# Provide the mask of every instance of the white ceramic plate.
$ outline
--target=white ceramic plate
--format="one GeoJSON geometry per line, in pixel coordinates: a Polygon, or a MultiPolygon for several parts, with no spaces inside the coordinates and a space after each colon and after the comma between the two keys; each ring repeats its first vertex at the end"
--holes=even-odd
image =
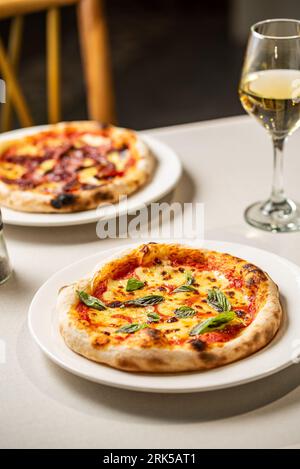
{"type": "Polygon", "coordinates": [[[300,338],[300,321],[299,308],[300,286],[300,268],[287,260],[269,252],[243,245],[225,242],[213,241],[206,241],[202,243],[198,241],[190,244],[226,252],[243,258],[256,264],[267,271],[280,288],[282,304],[284,308],[284,319],[281,329],[272,342],[262,350],[251,356],[238,362],[215,369],[202,372],[192,372],[176,374],[162,374],[130,373],[111,368],[91,361],[71,351],[65,344],[58,330],[58,319],[54,308],[58,290],[61,286],[75,281],[91,273],[97,263],[102,262],[118,252],[121,248],[105,251],[83,259],[63,269],[50,278],[37,292],[31,304],[29,312],[29,328],[35,340],[48,357],[65,369],[81,377],[106,385],[138,391],[169,393],[195,392],[212,390],[229,387],[256,380],[271,374],[286,367],[292,363],[293,347],[300,338]]]}
{"type": "MultiPolygon", "coordinates": [[[[116,214],[120,216],[137,210],[150,203],[163,197],[175,187],[181,175],[182,170],[180,161],[175,152],[169,147],[163,143],[145,134],[139,134],[142,139],[148,145],[155,156],[157,161],[156,169],[152,179],[147,185],[128,197],[127,202],[121,202],[117,205],[104,207],[98,209],[67,214],[40,214],[20,212],[5,208],[2,208],[2,215],[4,223],[9,224],[27,226],[65,226],[91,223],[100,220],[114,218],[116,214]]],[[[34,127],[8,132],[0,136],[0,142],[22,137],[42,130],[46,130],[49,126],[38,126],[34,127]]]]}

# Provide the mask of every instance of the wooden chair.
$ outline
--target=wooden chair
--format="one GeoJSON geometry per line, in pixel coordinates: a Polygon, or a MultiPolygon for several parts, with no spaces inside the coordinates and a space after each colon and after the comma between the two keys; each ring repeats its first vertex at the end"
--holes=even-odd
{"type": "Polygon", "coordinates": [[[33,125],[33,120],[27,103],[21,89],[17,74],[22,38],[24,15],[37,11],[46,10],[47,19],[46,23],[47,71],[47,85],[48,119],[49,123],[55,123],[61,120],[60,98],[61,94],[60,75],[60,7],[73,4],[77,7],[81,52],[86,84],[88,109],[89,118],[106,122],[115,122],[114,107],[114,101],[109,52],[108,48],[107,31],[102,0],[0,0],[0,20],[6,18],[13,17],[9,32],[8,50],[6,51],[2,40],[0,37],[0,72],[6,83],[7,91],[6,103],[3,107],[1,117],[1,130],[6,131],[11,128],[12,110],[15,108],[20,124],[24,127],[33,125]]]}

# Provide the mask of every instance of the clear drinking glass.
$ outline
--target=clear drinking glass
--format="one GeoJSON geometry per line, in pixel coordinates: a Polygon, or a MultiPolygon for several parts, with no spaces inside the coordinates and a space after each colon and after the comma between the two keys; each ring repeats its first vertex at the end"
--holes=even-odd
{"type": "Polygon", "coordinates": [[[12,272],[11,266],[9,260],[4,237],[3,232],[3,224],[2,220],[1,209],[0,210],[0,284],[4,283],[10,276],[12,272]]]}
{"type": "Polygon", "coordinates": [[[265,128],[272,138],[274,151],[273,183],[270,197],[267,201],[255,203],[246,209],[245,216],[247,222],[254,226],[268,231],[283,232],[300,230],[300,205],[286,197],[283,185],[283,155],[285,139],[294,132],[300,125],[300,21],[288,19],[271,19],[254,24],[251,28],[239,89],[240,100],[245,110],[256,118],[265,128]]]}

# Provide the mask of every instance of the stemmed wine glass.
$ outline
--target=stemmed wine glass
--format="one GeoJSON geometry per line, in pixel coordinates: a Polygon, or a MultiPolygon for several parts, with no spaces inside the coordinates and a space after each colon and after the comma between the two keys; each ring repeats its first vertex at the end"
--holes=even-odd
{"type": "Polygon", "coordinates": [[[300,125],[300,21],[288,19],[271,19],[254,24],[251,28],[239,89],[239,96],[244,109],[261,123],[272,137],[274,152],[274,161],[272,191],[270,197],[267,201],[255,203],[246,209],[245,216],[247,222],[256,227],[269,231],[284,232],[300,230],[300,205],[286,197],[283,185],[283,155],[285,139],[294,132],[300,125]]]}

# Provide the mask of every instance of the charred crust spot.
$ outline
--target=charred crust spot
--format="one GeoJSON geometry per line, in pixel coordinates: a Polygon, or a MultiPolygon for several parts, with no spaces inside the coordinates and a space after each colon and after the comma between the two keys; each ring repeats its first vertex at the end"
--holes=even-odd
{"type": "Polygon", "coordinates": [[[95,202],[106,201],[114,199],[111,193],[107,191],[108,192],[99,192],[95,194],[94,198],[95,202]]]}
{"type": "Polygon", "coordinates": [[[63,193],[61,194],[60,194],[55,198],[50,201],[51,204],[53,208],[59,209],[66,206],[72,205],[75,201],[75,196],[72,194],[67,193],[63,193]]]}
{"type": "Polygon", "coordinates": [[[175,317],[172,317],[170,318],[165,322],[169,323],[173,323],[178,321],[179,320],[175,317]]]}
{"type": "Polygon", "coordinates": [[[152,328],[148,327],[140,331],[142,335],[142,339],[141,346],[145,348],[152,347],[153,345],[157,347],[165,345],[167,341],[163,332],[159,330],[152,328]]]}
{"type": "Polygon", "coordinates": [[[204,351],[205,352],[202,352],[200,356],[202,360],[208,363],[210,363],[216,360],[216,356],[213,353],[204,351]]]}
{"type": "Polygon", "coordinates": [[[122,302],[120,301],[114,301],[107,304],[107,306],[111,308],[117,308],[122,306],[122,302]]]}
{"type": "Polygon", "coordinates": [[[242,268],[242,269],[247,271],[248,272],[262,273],[261,269],[260,269],[256,266],[252,264],[245,264],[242,268]]]}
{"type": "Polygon", "coordinates": [[[253,340],[255,342],[259,341],[260,337],[260,333],[258,332],[257,331],[254,335],[253,340]]]}
{"type": "Polygon", "coordinates": [[[256,284],[255,278],[252,277],[250,278],[246,281],[246,285],[249,287],[251,287],[256,284]]]}
{"type": "Polygon", "coordinates": [[[248,278],[246,283],[250,285],[249,286],[253,285],[254,283],[262,280],[266,278],[266,277],[263,271],[254,265],[252,264],[245,264],[241,269],[252,275],[248,278]]]}
{"type": "Polygon", "coordinates": [[[281,318],[280,317],[280,310],[276,310],[274,313],[274,317],[277,319],[281,318]]]}
{"type": "Polygon", "coordinates": [[[265,333],[265,339],[266,343],[270,342],[273,336],[273,330],[270,328],[266,330],[265,333]]]}
{"type": "Polygon", "coordinates": [[[206,347],[206,343],[202,341],[199,339],[194,339],[190,341],[189,342],[193,348],[197,351],[201,351],[202,352],[206,347]]]}
{"type": "Polygon", "coordinates": [[[153,365],[157,366],[158,365],[165,365],[165,362],[161,359],[158,357],[157,357],[151,356],[153,357],[149,357],[147,361],[148,361],[148,366],[149,364],[152,369],[153,365]]]}
{"type": "Polygon", "coordinates": [[[141,249],[141,251],[145,254],[147,254],[149,251],[149,247],[146,245],[144,245],[141,249]]]}
{"type": "Polygon", "coordinates": [[[122,358],[122,357],[118,359],[118,364],[120,368],[131,370],[133,369],[137,370],[141,368],[140,367],[135,361],[125,358],[122,358]]]}
{"type": "Polygon", "coordinates": [[[144,333],[149,337],[155,341],[160,340],[162,335],[160,331],[156,329],[150,328],[146,328],[145,330],[144,328],[144,333]]]}
{"type": "Polygon", "coordinates": [[[246,280],[246,284],[248,287],[252,287],[253,285],[257,285],[264,280],[265,280],[265,276],[262,272],[258,271],[250,275],[246,280]]]}

